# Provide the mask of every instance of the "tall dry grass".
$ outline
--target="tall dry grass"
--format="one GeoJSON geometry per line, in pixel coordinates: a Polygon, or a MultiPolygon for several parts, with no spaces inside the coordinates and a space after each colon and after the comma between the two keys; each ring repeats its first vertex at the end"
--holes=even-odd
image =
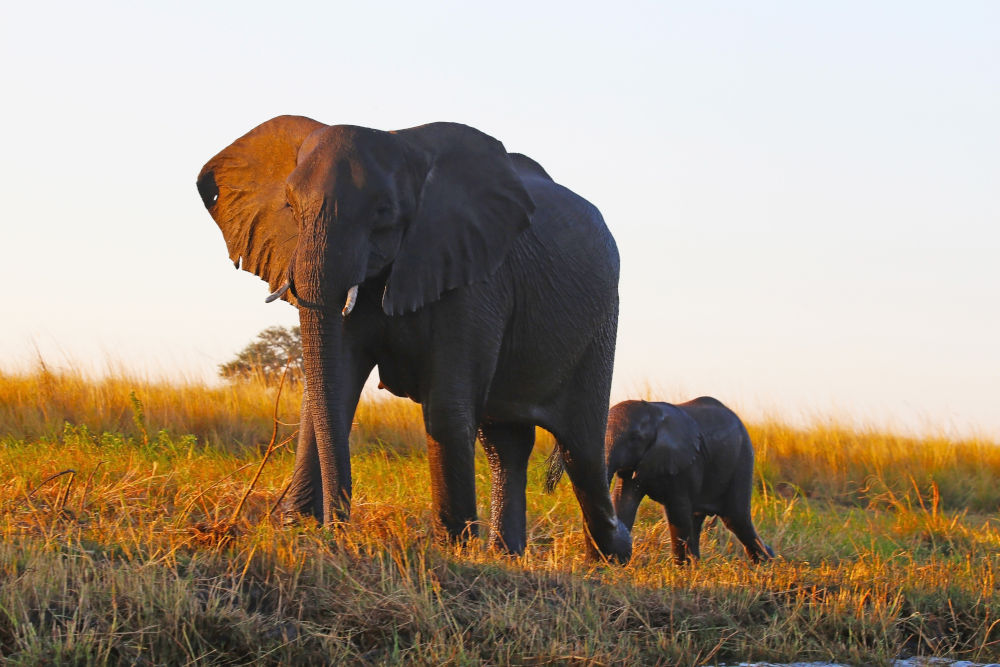
{"type": "MultiPolygon", "coordinates": [[[[775,493],[795,493],[857,505],[881,502],[915,502],[917,494],[937,493],[942,507],[995,512],[1000,506],[1000,445],[983,439],[953,440],[941,437],[916,438],[870,429],[854,429],[831,422],[818,423],[808,428],[796,428],[777,421],[747,424],[756,449],[756,465],[760,483],[775,493]]],[[[262,446],[271,436],[276,388],[261,381],[211,386],[200,382],[175,383],[150,380],[124,373],[93,379],[78,371],[52,371],[41,361],[33,371],[0,374],[0,435],[22,440],[57,438],[66,424],[86,426],[92,433],[121,433],[135,438],[164,431],[168,436],[193,435],[199,443],[232,451],[262,446]]],[[[381,393],[363,398],[356,413],[352,444],[353,448],[375,447],[401,452],[424,451],[424,433],[419,405],[381,393]]],[[[277,406],[283,420],[290,425],[297,422],[302,389],[285,386],[277,406]]],[[[540,430],[537,448],[547,452],[552,446],[551,437],[540,430]]]]}
{"type": "MultiPolygon", "coordinates": [[[[260,460],[260,446],[271,437],[274,390],[258,387],[174,386],[122,377],[99,380],[38,370],[0,377],[0,654],[14,664],[106,663],[421,664],[704,664],[750,660],[838,660],[855,664],[886,664],[899,655],[938,655],[986,662],[1000,659],[1000,490],[981,481],[996,472],[1000,456],[994,443],[910,439],[825,426],[798,431],[775,423],[749,425],[757,445],[759,482],[753,514],[760,532],[781,556],[775,563],[752,568],[722,524],[707,528],[698,566],[680,569],[671,564],[668,531],[655,504],[644,502],[635,527],[633,563],[621,569],[584,560],[580,511],[565,480],[551,497],[542,493],[545,445],[533,454],[528,485],[529,550],[522,558],[499,557],[476,539],[463,547],[442,541],[434,528],[419,408],[405,401],[365,400],[359,409],[353,459],[355,489],[352,522],[328,530],[308,521],[288,526],[273,508],[290,473],[294,455],[285,447],[268,463],[236,522],[228,523],[260,460]]],[[[281,399],[279,440],[293,432],[298,400],[293,394],[281,399]]],[[[476,469],[480,515],[488,517],[489,472],[481,454],[476,469]]]]}
{"type": "MultiPolygon", "coordinates": [[[[211,386],[202,382],[173,382],[153,380],[124,372],[93,379],[81,371],[49,368],[42,360],[32,370],[23,372],[0,372],[0,433],[19,439],[53,438],[61,433],[66,423],[86,426],[94,433],[111,432],[139,436],[141,431],[135,420],[135,396],[144,408],[146,429],[154,434],[160,430],[175,434],[193,434],[200,442],[227,447],[253,446],[269,437],[272,429],[271,417],[276,390],[259,381],[211,386]]],[[[283,414],[296,418],[301,395],[293,389],[286,388],[282,395],[280,409],[283,414]]]]}
{"type": "Polygon", "coordinates": [[[826,498],[849,504],[918,503],[918,495],[935,496],[942,507],[980,512],[996,512],[1000,507],[1000,444],[982,439],[953,440],[942,437],[915,438],[876,430],[860,430],[829,423],[819,423],[807,429],[794,428],[775,421],[747,425],[755,447],[758,475],[765,484],[780,486],[779,491],[791,488],[810,497],[826,498]]]}

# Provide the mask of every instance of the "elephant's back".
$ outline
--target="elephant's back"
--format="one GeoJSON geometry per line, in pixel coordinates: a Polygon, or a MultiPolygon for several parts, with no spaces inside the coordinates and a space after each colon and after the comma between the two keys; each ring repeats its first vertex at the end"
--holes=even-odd
{"type": "Polygon", "coordinates": [[[707,438],[719,440],[744,440],[749,444],[749,437],[745,426],[739,417],[734,411],[717,399],[709,396],[704,396],[676,405],[695,421],[703,435],[707,438]]]}
{"type": "Polygon", "coordinates": [[[754,460],[753,446],[747,429],[737,414],[715,398],[705,396],[677,405],[697,423],[705,444],[705,495],[710,496],[721,502],[722,498],[730,498],[729,490],[733,484],[745,484],[752,475],[754,460]]]}
{"type": "Polygon", "coordinates": [[[603,292],[610,288],[617,289],[620,261],[617,245],[599,210],[586,199],[551,179],[536,162],[518,169],[523,181],[536,206],[530,226],[515,245],[511,260],[520,264],[519,269],[526,273],[543,274],[558,281],[559,275],[603,292]]]}
{"type": "Polygon", "coordinates": [[[556,396],[577,368],[586,352],[600,337],[610,374],[618,310],[619,255],[616,244],[598,209],[585,199],[548,178],[544,171],[533,169],[520,175],[537,206],[531,224],[514,245],[507,259],[494,277],[494,287],[509,295],[507,320],[491,397],[500,400],[506,395],[544,404],[547,397],[556,396]]]}
{"type": "Polygon", "coordinates": [[[592,316],[612,310],[617,314],[617,292],[620,264],[617,246],[599,210],[584,198],[549,178],[545,171],[521,171],[523,181],[536,206],[531,224],[515,244],[510,257],[510,269],[514,273],[520,306],[528,309],[539,308],[560,322],[567,322],[587,315],[592,316]]]}

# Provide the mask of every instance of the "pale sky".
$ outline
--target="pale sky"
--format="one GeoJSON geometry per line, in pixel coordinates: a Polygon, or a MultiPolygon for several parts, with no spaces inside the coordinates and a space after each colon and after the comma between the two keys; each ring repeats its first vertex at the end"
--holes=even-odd
{"type": "Polygon", "coordinates": [[[709,393],[740,409],[746,417],[836,417],[908,430],[1000,436],[1000,2],[730,2],[548,3],[533,0],[498,3],[329,2],[7,3],[0,19],[2,241],[0,245],[0,369],[13,370],[31,363],[37,348],[51,365],[78,363],[98,372],[110,363],[158,375],[208,378],[265,326],[298,322],[288,304],[263,304],[267,285],[230,265],[221,234],[201,204],[193,183],[202,164],[236,137],[277,114],[302,114],[323,121],[395,130],[441,119],[469,123],[539,161],[553,177],[600,207],[622,255],[620,328],[613,400],[634,396],[650,388],[671,401],[709,393]]]}

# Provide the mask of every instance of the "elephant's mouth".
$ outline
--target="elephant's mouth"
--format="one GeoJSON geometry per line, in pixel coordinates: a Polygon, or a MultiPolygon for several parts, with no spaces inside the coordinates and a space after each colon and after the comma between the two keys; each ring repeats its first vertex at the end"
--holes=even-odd
{"type": "MultiPolygon", "coordinates": [[[[342,317],[347,317],[353,310],[356,304],[359,286],[355,283],[347,292],[345,302],[341,312],[342,317]]],[[[270,303],[282,297],[292,286],[291,280],[285,280],[287,281],[265,299],[265,303],[270,303]]],[[[300,302],[308,307],[314,306],[319,304],[310,304],[299,298],[300,302]]]]}
{"type": "Polygon", "coordinates": [[[615,470],[609,469],[608,472],[608,484],[610,485],[616,476],[624,480],[635,479],[638,475],[638,469],[633,468],[629,469],[625,468],[615,470]]]}

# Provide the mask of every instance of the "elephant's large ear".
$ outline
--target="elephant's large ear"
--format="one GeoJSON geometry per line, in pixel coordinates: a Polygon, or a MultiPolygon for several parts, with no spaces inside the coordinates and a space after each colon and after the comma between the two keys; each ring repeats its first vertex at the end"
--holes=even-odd
{"type": "Polygon", "coordinates": [[[402,241],[386,286],[382,307],[388,315],[397,315],[417,309],[439,298],[445,291],[483,280],[499,267],[515,240],[528,226],[535,207],[502,143],[471,127],[453,123],[435,123],[394,133],[428,158],[429,165],[419,196],[416,211],[402,241]]]}
{"type": "Polygon", "coordinates": [[[686,413],[675,406],[668,404],[661,404],[662,412],[662,419],[658,425],[655,440],[643,456],[637,468],[641,476],[660,477],[666,475],[674,476],[692,465],[702,448],[703,437],[695,421],[686,413]]]}
{"type": "Polygon", "coordinates": [[[267,281],[273,291],[286,280],[286,270],[297,241],[297,224],[291,211],[286,205],[285,180],[294,169],[299,148],[311,132],[326,126],[314,120],[299,116],[279,116],[260,125],[238,139],[206,163],[199,174],[197,186],[204,204],[222,231],[231,259],[236,267],[253,273],[267,281]]]}

